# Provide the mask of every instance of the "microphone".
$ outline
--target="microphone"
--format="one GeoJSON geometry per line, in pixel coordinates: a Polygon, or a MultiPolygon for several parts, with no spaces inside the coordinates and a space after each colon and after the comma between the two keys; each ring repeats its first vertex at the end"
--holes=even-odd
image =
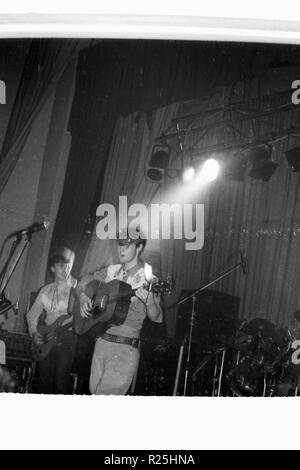
{"type": "Polygon", "coordinates": [[[7,237],[8,239],[14,237],[21,237],[24,235],[30,235],[35,232],[37,232],[43,230],[47,230],[50,224],[50,222],[49,221],[45,221],[42,223],[35,223],[29,227],[15,232],[11,234],[7,237]]]}
{"type": "Polygon", "coordinates": [[[240,251],[240,257],[241,259],[240,264],[242,268],[243,272],[245,275],[248,274],[249,270],[248,263],[248,261],[244,253],[242,252],[244,251],[240,251]]]}

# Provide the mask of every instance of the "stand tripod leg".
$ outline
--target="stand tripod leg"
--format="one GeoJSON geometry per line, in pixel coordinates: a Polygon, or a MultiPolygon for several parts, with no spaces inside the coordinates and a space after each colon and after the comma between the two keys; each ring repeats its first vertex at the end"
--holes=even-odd
{"type": "Polygon", "coordinates": [[[264,373],[263,384],[263,392],[262,396],[265,397],[266,395],[266,387],[267,383],[266,385],[267,380],[266,373],[264,373]]]}
{"type": "Polygon", "coordinates": [[[215,393],[216,387],[217,376],[218,362],[218,352],[216,352],[216,358],[214,368],[213,383],[212,396],[214,396],[217,394],[215,393]]]}
{"type": "Polygon", "coordinates": [[[178,387],[179,380],[183,356],[184,346],[185,343],[183,342],[180,347],[180,348],[177,367],[175,380],[173,392],[173,396],[175,396],[177,395],[178,387]]]}
{"type": "Polygon", "coordinates": [[[222,358],[220,371],[219,378],[218,390],[218,394],[217,396],[219,397],[221,392],[221,388],[223,372],[225,356],[226,352],[226,350],[224,347],[222,354],[222,358]]]}
{"type": "Polygon", "coordinates": [[[185,373],[183,396],[186,396],[186,392],[190,367],[191,348],[192,346],[193,328],[195,320],[195,314],[196,316],[195,310],[196,298],[194,295],[192,298],[192,310],[190,320],[189,337],[187,351],[187,355],[185,373]]]}

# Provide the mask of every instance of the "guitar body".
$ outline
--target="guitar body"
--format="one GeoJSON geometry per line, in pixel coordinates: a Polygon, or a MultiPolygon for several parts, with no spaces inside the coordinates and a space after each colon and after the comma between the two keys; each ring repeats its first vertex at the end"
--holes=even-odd
{"type": "Polygon", "coordinates": [[[42,335],[43,339],[43,344],[38,345],[33,342],[31,349],[32,355],[35,361],[40,361],[44,359],[48,355],[51,350],[59,341],[59,334],[70,326],[71,322],[67,324],[62,326],[63,323],[68,319],[70,319],[70,316],[66,314],[61,316],[57,318],[55,322],[50,325],[45,324],[45,319],[46,315],[44,311],[40,316],[37,328],[38,333],[42,335]]]}
{"type": "Polygon", "coordinates": [[[92,301],[93,307],[91,316],[85,318],[80,315],[80,301],[78,297],[72,299],[74,319],[74,330],[78,335],[82,335],[99,323],[104,323],[108,322],[109,324],[118,325],[122,324],[126,319],[130,302],[130,294],[133,290],[129,284],[116,279],[106,283],[95,280],[91,281],[86,288],[85,293],[92,301]]]}

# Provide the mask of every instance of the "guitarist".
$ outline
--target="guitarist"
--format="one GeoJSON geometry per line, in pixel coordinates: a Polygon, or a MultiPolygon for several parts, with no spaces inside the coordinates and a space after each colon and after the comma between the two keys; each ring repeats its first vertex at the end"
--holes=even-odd
{"type": "MultiPolygon", "coordinates": [[[[36,345],[40,345],[44,343],[44,339],[38,331],[39,320],[41,316],[45,316],[45,323],[49,325],[53,324],[60,316],[68,314],[68,304],[71,287],[76,288],[77,281],[70,275],[75,256],[74,252],[65,247],[49,259],[49,268],[54,278],[53,282],[42,287],[39,292],[37,298],[27,314],[28,330],[36,345]]],[[[69,394],[69,386],[70,374],[75,353],[77,337],[72,330],[72,318],[70,315],[70,328],[65,330],[61,335],[57,344],[55,344],[46,357],[39,362],[39,393],[52,394],[69,394]]],[[[63,323],[68,323],[68,319],[63,323]]]]}
{"type": "Polygon", "coordinates": [[[125,395],[130,387],[133,378],[137,370],[139,361],[138,338],[144,320],[147,315],[152,321],[161,323],[163,318],[162,309],[160,305],[160,295],[149,291],[142,286],[146,283],[145,272],[145,264],[141,261],[141,256],[146,244],[146,240],[140,236],[137,240],[129,236],[125,239],[118,237],[117,243],[118,253],[120,263],[94,272],[93,274],[84,276],[78,285],[77,290],[80,300],[80,316],[85,317],[91,315],[92,301],[85,293],[86,286],[93,280],[98,280],[106,283],[116,279],[123,281],[131,285],[132,289],[136,289],[135,294],[131,299],[126,320],[119,326],[110,325],[106,332],[97,337],[92,361],[90,379],[90,390],[91,394],[120,395],[125,395]]]}

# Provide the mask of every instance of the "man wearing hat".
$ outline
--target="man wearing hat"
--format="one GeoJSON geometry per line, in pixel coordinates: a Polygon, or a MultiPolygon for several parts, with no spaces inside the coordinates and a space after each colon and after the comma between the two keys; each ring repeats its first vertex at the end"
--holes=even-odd
{"type": "Polygon", "coordinates": [[[137,370],[139,361],[138,338],[144,320],[147,315],[154,322],[162,322],[163,316],[160,304],[160,295],[148,291],[144,286],[146,279],[146,270],[151,267],[142,261],[141,256],[146,244],[146,239],[141,236],[135,237],[129,236],[126,230],[127,237],[118,236],[117,244],[119,263],[96,271],[92,274],[84,276],[78,285],[77,290],[81,305],[80,313],[83,318],[91,315],[92,304],[91,300],[85,293],[85,288],[93,279],[106,283],[116,279],[126,282],[135,290],[135,295],[131,298],[126,319],[123,324],[117,326],[112,324],[105,333],[100,335],[96,340],[91,368],[90,381],[90,390],[91,394],[120,395],[125,395],[130,387],[133,378],[137,370]]]}
{"type": "MultiPolygon", "coordinates": [[[[39,345],[43,343],[43,339],[38,330],[39,319],[43,313],[45,325],[52,325],[61,315],[68,315],[68,306],[71,287],[76,288],[77,281],[70,275],[75,256],[74,252],[68,248],[64,247],[49,259],[49,269],[54,277],[54,281],[42,287],[39,292],[35,301],[27,314],[28,330],[35,343],[39,345]]],[[[69,393],[70,374],[75,352],[77,337],[72,330],[72,318],[70,315],[70,321],[67,317],[63,324],[71,324],[59,336],[59,340],[53,347],[44,359],[39,362],[39,393],[52,394],[65,394],[69,393]]]]}

